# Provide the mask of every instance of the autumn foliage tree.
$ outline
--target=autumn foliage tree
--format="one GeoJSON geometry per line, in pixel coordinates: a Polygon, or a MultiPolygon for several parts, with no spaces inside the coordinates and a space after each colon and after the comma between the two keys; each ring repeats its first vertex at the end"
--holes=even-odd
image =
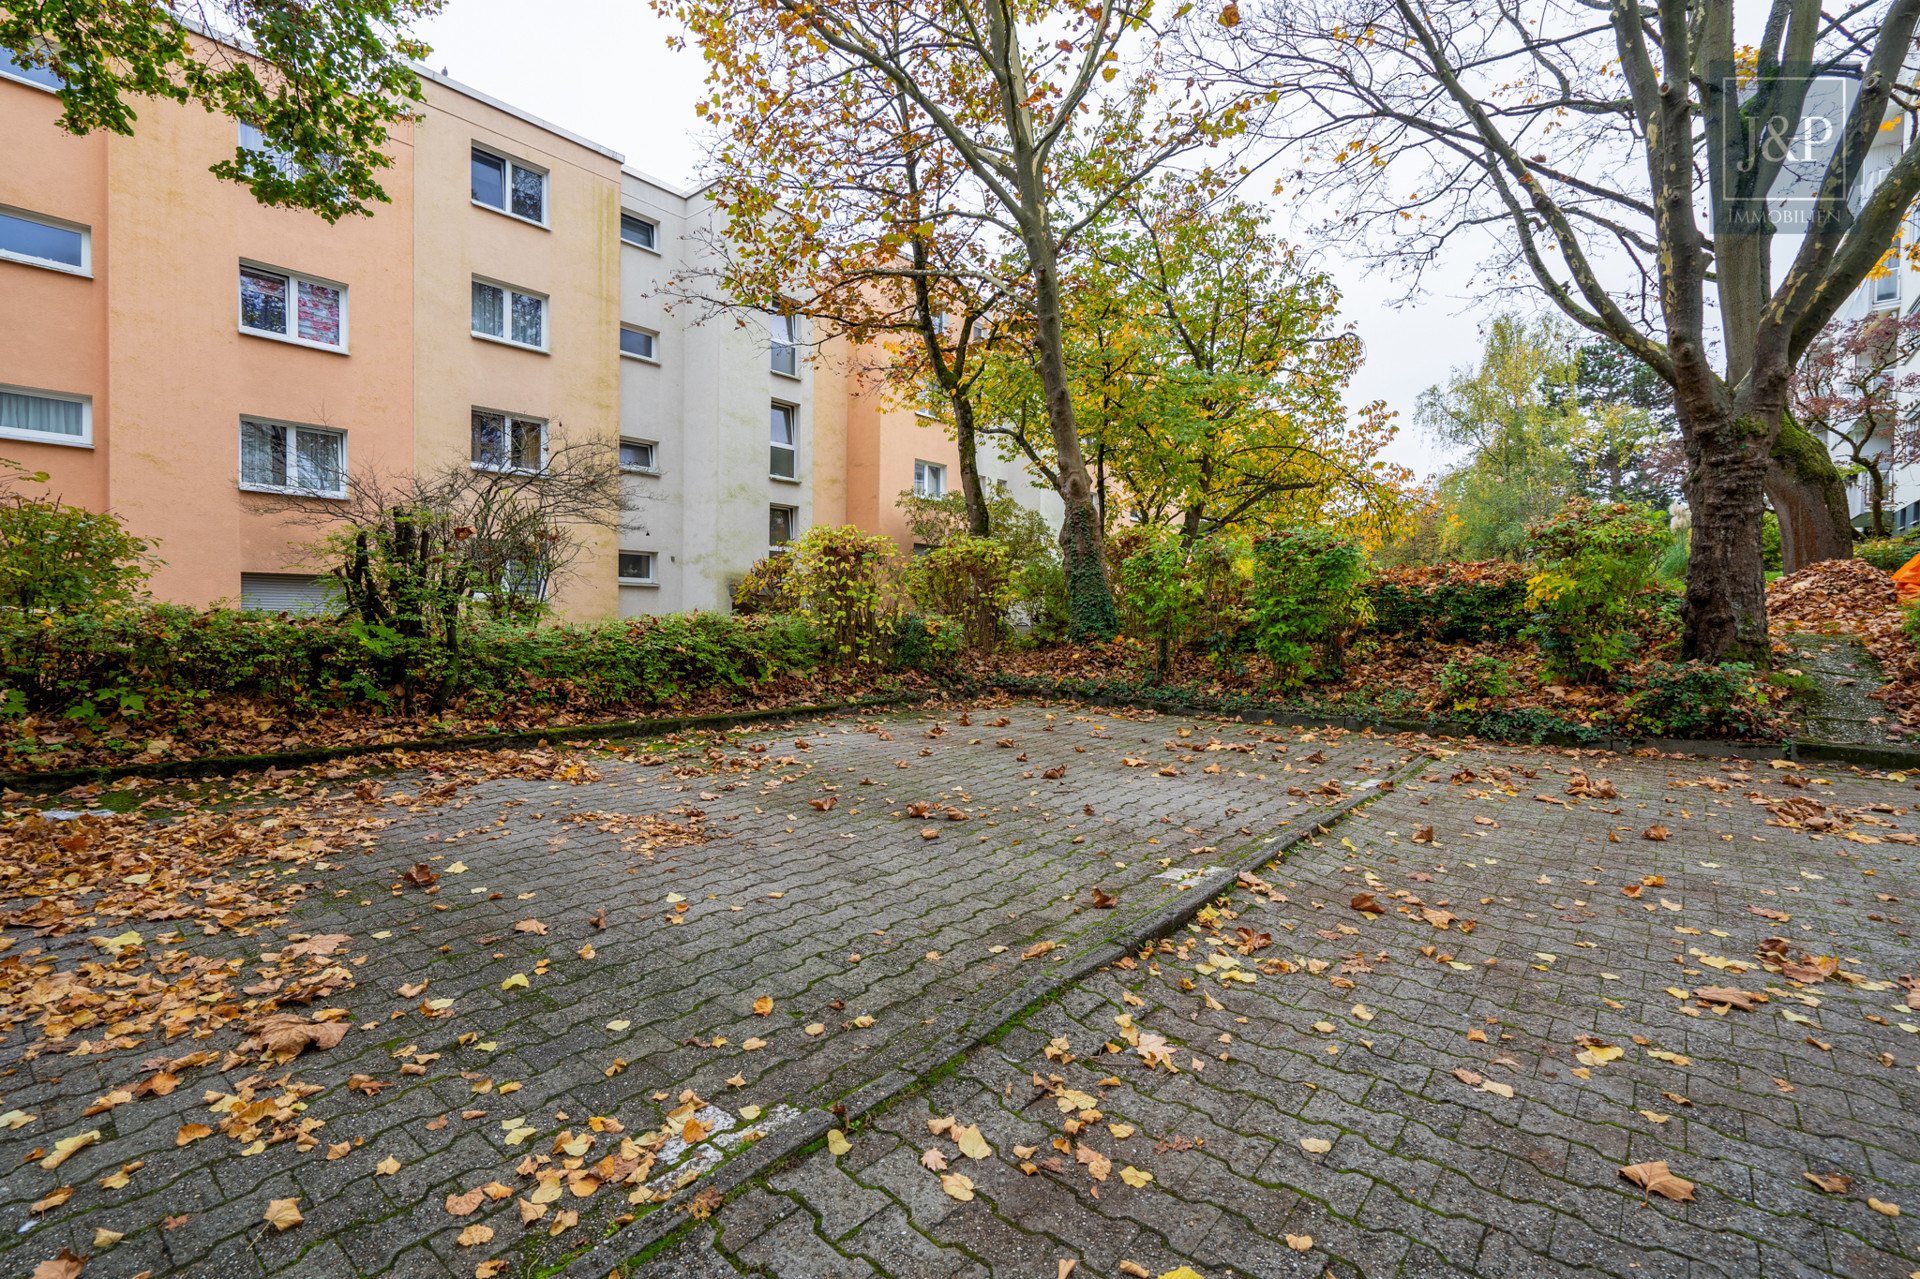
{"type": "Polygon", "coordinates": [[[1828,326],[1809,348],[1793,378],[1790,411],[1802,426],[1825,436],[1841,448],[1846,462],[1865,478],[1872,535],[1888,536],[1886,513],[1889,473],[1893,467],[1920,459],[1920,373],[1909,368],[1920,349],[1920,316],[1876,311],[1854,321],[1828,326]]]}
{"type": "Polygon", "coordinates": [[[1381,266],[1420,274],[1463,241],[1486,251],[1471,288],[1483,297],[1524,289],[1549,301],[1576,324],[1613,340],[1672,387],[1685,446],[1693,538],[1686,585],[1683,650],[1691,658],[1768,660],[1761,513],[1770,493],[1795,561],[1852,553],[1825,450],[1785,417],[1792,371],[1826,325],[1886,253],[1920,190],[1920,149],[1906,144],[1871,192],[1861,189],[1863,166],[1895,103],[1911,103],[1910,57],[1920,0],[1899,0],[1826,12],[1816,0],[1770,0],[1738,38],[1733,1],[1548,0],[1527,10],[1473,0],[1248,0],[1230,28],[1192,44],[1184,71],[1231,79],[1273,96],[1268,134],[1287,149],[1280,185],[1317,213],[1320,228],[1381,266]],[[1819,123],[1832,125],[1828,149],[1813,155],[1798,129],[1817,86],[1851,83],[1819,123]]]}
{"type": "Polygon", "coordinates": [[[932,279],[933,266],[892,266],[940,231],[977,244],[979,250],[941,273],[1003,284],[1032,346],[1052,447],[1052,468],[1065,508],[1062,542],[1075,637],[1107,637],[1117,629],[1100,524],[1068,382],[1062,330],[1062,262],[1081,232],[1166,161],[1236,128],[1244,102],[1212,103],[1190,82],[1161,79],[1145,0],[1086,7],[1057,0],[951,0],[931,5],[874,0],[653,0],[656,10],[681,22],[708,61],[710,93],[699,109],[718,129],[717,169],[740,177],[726,189],[732,228],[769,223],[767,246],[780,245],[796,294],[833,277],[842,261],[864,260],[868,271],[895,271],[894,279],[932,279]],[[870,183],[887,183],[885,205],[906,186],[896,168],[909,156],[930,176],[929,194],[876,211],[870,183]],[[884,149],[860,146],[878,135],[890,138],[884,149]]]}

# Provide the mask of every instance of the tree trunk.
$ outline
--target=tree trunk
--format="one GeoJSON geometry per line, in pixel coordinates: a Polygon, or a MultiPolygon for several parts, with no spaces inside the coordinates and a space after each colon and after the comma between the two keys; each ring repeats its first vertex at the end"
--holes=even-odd
{"type": "Polygon", "coordinates": [[[1765,666],[1770,658],[1766,614],[1763,539],[1763,491],[1769,460],[1763,449],[1767,425],[1749,414],[1736,419],[1730,410],[1717,421],[1693,423],[1688,435],[1689,473],[1685,488],[1692,515],[1692,537],[1685,590],[1683,659],[1711,662],[1746,661],[1765,666]]]}
{"type": "Polygon", "coordinates": [[[1789,414],[1785,414],[1769,462],[1765,489],[1780,523],[1783,572],[1791,573],[1822,560],[1852,558],[1853,532],[1844,484],[1824,445],[1789,414]]]}
{"type": "Polygon", "coordinates": [[[1081,448],[1064,359],[1057,265],[1050,238],[1043,230],[1027,237],[1034,270],[1035,346],[1051,432],[1056,450],[1058,487],[1065,509],[1060,539],[1069,600],[1069,640],[1106,642],[1119,633],[1118,619],[1107,574],[1102,521],[1094,500],[1092,480],[1081,448]]]}
{"type": "Polygon", "coordinates": [[[954,409],[961,481],[968,519],[969,531],[972,536],[983,538],[990,536],[990,518],[977,466],[977,445],[973,412],[970,398],[966,392],[955,389],[948,394],[954,409]]]}
{"type": "Polygon", "coordinates": [[[1874,537],[1883,538],[1887,536],[1884,516],[1885,484],[1883,474],[1877,461],[1867,463],[1866,467],[1870,481],[1871,530],[1874,537]]]}

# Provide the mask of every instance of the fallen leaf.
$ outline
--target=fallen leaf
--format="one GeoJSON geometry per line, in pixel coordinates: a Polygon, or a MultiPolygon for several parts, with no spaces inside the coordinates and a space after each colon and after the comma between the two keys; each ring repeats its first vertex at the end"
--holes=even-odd
{"type": "Polygon", "coordinates": [[[1122,1168],[1120,1175],[1121,1180],[1126,1184],[1135,1188],[1142,1188],[1154,1180],[1152,1174],[1135,1168],[1129,1165],[1122,1168]]]}
{"type": "Polygon", "coordinates": [[[74,1253],[64,1246],[57,1256],[41,1262],[33,1272],[32,1279],[76,1279],[80,1274],[87,1259],[74,1253]]]}
{"type": "Polygon", "coordinates": [[[827,1143],[830,1154],[837,1156],[846,1154],[851,1150],[851,1146],[843,1131],[837,1128],[829,1130],[826,1135],[827,1143]]]}
{"type": "Polygon", "coordinates": [[[298,1197],[271,1200],[263,1218],[266,1222],[275,1226],[277,1230],[283,1231],[302,1223],[304,1219],[297,1206],[299,1201],[298,1197]]]}
{"type": "Polygon", "coordinates": [[[1111,1160],[1100,1152],[1079,1142],[1075,1147],[1076,1161],[1087,1166],[1093,1180],[1104,1182],[1111,1169],[1111,1160]]]}
{"type": "Polygon", "coordinates": [[[977,1125],[963,1127],[955,1127],[950,1134],[964,1156],[977,1160],[990,1158],[993,1152],[990,1146],[983,1138],[977,1125]]]}
{"type": "Polygon", "coordinates": [[[513,925],[513,931],[542,935],[546,935],[547,929],[543,922],[533,918],[529,918],[513,925]]]}
{"type": "Polygon", "coordinates": [[[393,1175],[400,1171],[402,1166],[400,1162],[394,1156],[388,1156],[375,1165],[375,1175],[393,1175]]]}
{"type": "Polygon", "coordinates": [[[50,1192],[44,1197],[31,1205],[30,1210],[33,1214],[38,1214],[48,1211],[65,1203],[75,1192],[75,1187],[59,1187],[50,1192]]]}
{"type": "Polygon", "coordinates": [[[1653,1161],[1621,1167],[1618,1173],[1651,1193],[1658,1194],[1675,1201],[1694,1201],[1694,1184],[1671,1173],[1666,1161],[1653,1161]]]}
{"type": "Polygon", "coordinates": [[[974,1197],[973,1184],[969,1178],[960,1173],[949,1173],[941,1176],[941,1183],[945,1193],[956,1200],[963,1202],[971,1201],[974,1197]]]}
{"type": "Polygon", "coordinates": [[[1868,1206],[1877,1212],[1889,1217],[1898,1217],[1901,1209],[1895,1204],[1881,1201],[1870,1197],[1868,1201],[1868,1206]]]}
{"type": "Polygon", "coordinates": [[[87,1132],[56,1141],[53,1152],[39,1162],[43,1169],[55,1169],[80,1150],[99,1140],[101,1136],[100,1129],[87,1132]]]}
{"type": "Polygon", "coordinates": [[[445,1201],[446,1210],[450,1215],[459,1216],[469,1215],[479,1207],[486,1197],[484,1190],[477,1188],[460,1195],[448,1195],[445,1201]]]}
{"type": "Polygon", "coordinates": [[[770,996],[761,996],[755,1000],[752,1006],[752,1011],[758,1016],[769,1016],[775,1004],[770,996]]]}
{"type": "Polygon", "coordinates": [[[1109,909],[1117,906],[1119,900],[1117,895],[1107,893],[1097,885],[1091,889],[1092,904],[1097,909],[1109,909]]]}
{"type": "Polygon", "coordinates": [[[1643,833],[1642,838],[1653,841],[1665,841],[1669,835],[1668,829],[1661,825],[1655,824],[1646,829],[1643,833]]]}
{"type": "Polygon", "coordinates": [[[750,1037],[741,1043],[741,1048],[745,1051],[756,1051],[766,1046],[766,1041],[755,1037],[750,1037]]]}
{"type": "Polygon", "coordinates": [[[1821,1176],[1808,1172],[1803,1172],[1802,1176],[1822,1191],[1831,1194],[1845,1194],[1853,1180],[1849,1175],[1837,1174],[1821,1176]]]}
{"type": "Polygon", "coordinates": [[[1303,1150],[1310,1154],[1324,1154],[1330,1152],[1332,1143],[1328,1140],[1317,1138],[1302,1138],[1299,1143],[1303,1150]]]}
{"type": "Polygon", "coordinates": [[[495,1259],[480,1263],[475,1272],[475,1279],[495,1279],[506,1271],[509,1263],[504,1259],[495,1259]]]}
{"type": "Polygon", "coordinates": [[[103,1249],[110,1248],[124,1237],[124,1232],[118,1232],[97,1226],[93,1244],[96,1249],[103,1249]]]}
{"type": "Polygon", "coordinates": [[[948,1166],[944,1153],[937,1148],[928,1148],[921,1157],[920,1162],[922,1166],[937,1172],[945,1170],[948,1166]]]}
{"type": "Polygon", "coordinates": [[[523,1225],[529,1225],[541,1219],[547,1211],[545,1204],[535,1204],[523,1198],[517,1201],[523,1225]]]}
{"type": "Polygon", "coordinates": [[[180,1126],[176,1136],[176,1147],[182,1147],[196,1140],[212,1135],[213,1129],[203,1124],[193,1123],[180,1126]]]}
{"type": "Polygon", "coordinates": [[[1303,1235],[1285,1234],[1285,1241],[1293,1251],[1304,1252],[1309,1251],[1313,1246],[1312,1235],[1303,1235]]]}
{"type": "Polygon", "coordinates": [[[475,1223],[462,1230],[456,1240],[459,1245],[465,1247],[477,1246],[490,1242],[495,1234],[491,1226],[475,1223]]]}

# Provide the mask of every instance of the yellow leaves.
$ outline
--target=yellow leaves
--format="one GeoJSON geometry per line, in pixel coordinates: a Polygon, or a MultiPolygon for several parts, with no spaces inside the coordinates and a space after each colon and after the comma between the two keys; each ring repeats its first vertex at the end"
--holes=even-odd
{"type": "Polygon", "coordinates": [[[1330,1152],[1332,1145],[1330,1141],[1319,1138],[1302,1138],[1299,1142],[1302,1149],[1309,1154],[1324,1154],[1330,1152]]]}
{"type": "Polygon", "coordinates": [[[749,1104],[740,1108],[738,1117],[747,1122],[752,1122],[761,1116],[762,1108],[758,1105],[749,1104]]]}
{"type": "Polygon", "coordinates": [[[212,1135],[213,1129],[203,1124],[193,1123],[180,1126],[176,1136],[176,1147],[184,1147],[192,1142],[212,1135]]]}
{"type": "Polygon", "coordinates": [[[1868,1206],[1877,1212],[1889,1217],[1898,1217],[1901,1211],[1898,1205],[1869,1197],[1868,1206]]]}
{"type": "Polygon", "coordinates": [[[263,1219],[280,1231],[284,1231],[302,1223],[304,1219],[298,1208],[299,1197],[271,1200],[263,1219]]]}
{"type": "MultiPolygon", "coordinates": [[[[526,1199],[519,1199],[517,1203],[523,1226],[530,1225],[544,1217],[547,1208],[542,1204],[536,1204],[526,1199]]],[[[557,1198],[557,1182],[556,1193],[553,1197],[557,1198]]]]}
{"type": "Polygon", "coordinates": [[[96,1227],[96,1233],[92,1245],[98,1250],[103,1250],[111,1247],[125,1237],[123,1232],[116,1232],[103,1227],[96,1227]]]}
{"type": "Polygon", "coordinates": [[[530,989],[530,983],[525,973],[516,972],[501,982],[502,991],[514,989],[530,989]]]}
{"type": "Polygon", "coordinates": [[[1676,1201],[1693,1201],[1694,1184],[1671,1173],[1666,1161],[1653,1161],[1619,1168],[1619,1175],[1625,1177],[1649,1192],[1676,1201]]]}
{"type": "MultiPolygon", "coordinates": [[[[561,1198],[563,1191],[560,1177],[556,1174],[542,1180],[535,1190],[529,1197],[532,1204],[543,1206],[554,1202],[561,1198]]],[[[540,1211],[544,1214],[544,1206],[540,1211]]]]}
{"type": "Polygon", "coordinates": [[[569,1210],[557,1213],[554,1221],[548,1231],[549,1237],[555,1237],[577,1224],[578,1220],[578,1211],[569,1210]]]}
{"type": "Polygon", "coordinates": [[[399,1160],[392,1156],[388,1156],[375,1165],[375,1174],[390,1176],[398,1173],[402,1166],[399,1160]]]}
{"type": "Polygon", "coordinates": [[[816,1022],[807,1025],[804,1029],[805,1034],[816,1037],[824,1033],[825,1027],[823,1023],[816,1022]]]}
{"type": "Polygon", "coordinates": [[[477,1223],[464,1228],[457,1238],[457,1243],[463,1247],[479,1246],[490,1242],[494,1236],[494,1230],[489,1226],[477,1223]]]}
{"type": "Polygon", "coordinates": [[[587,942],[582,945],[577,952],[578,957],[584,960],[591,960],[595,958],[597,953],[591,943],[587,942]]]}
{"type": "Polygon", "coordinates": [[[1677,1066],[1689,1066],[1693,1064],[1690,1058],[1684,1055],[1664,1050],[1650,1049],[1645,1054],[1650,1058],[1665,1061],[1677,1066]]]}
{"type": "Polygon", "coordinates": [[[1135,1168],[1129,1165],[1122,1168],[1120,1175],[1121,1180],[1126,1184],[1134,1188],[1143,1188],[1154,1180],[1152,1174],[1135,1168]]]}
{"type": "Polygon", "coordinates": [[[955,1173],[947,1173],[940,1178],[944,1192],[953,1199],[963,1202],[970,1202],[974,1197],[974,1184],[966,1175],[955,1173]]]}
{"type": "Polygon", "coordinates": [[[756,1037],[750,1037],[741,1043],[741,1048],[745,1051],[751,1052],[760,1050],[766,1046],[767,1041],[756,1037]]]}
{"type": "Polygon", "coordinates": [[[753,1014],[760,1016],[769,1016],[773,1010],[774,1002],[770,996],[761,996],[754,1001],[752,1007],[753,1014]]]}
{"type": "Polygon", "coordinates": [[[1087,1166],[1090,1175],[1094,1180],[1104,1182],[1111,1171],[1111,1160],[1102,1153],[1082,1143],[1076,1144],[1074,1152],[1076,1161],[1087,1166]]]}
{"type": "Polygon", "coordinates": [[[705,1140],[710,1131],[695,1117],[688,1118],[682,1130],[682,1138],[689,1146],[705,1140]]]}
{"type": "Polygon", "coordinates": [[[99,1129],[59,1140],[55,1144],[54,1151],[40,1162],[42,1169],[53,1169],[58,1167],[75,1153],[99,1140],[101,1136],[99,1129]]]}
{"type": "Polygon", "coordinates": [[[836,1128],[828,1131],[826,1135],[827,1144],[830,1154],[837,1156],[846,1154],[851,1150],[851,1146],[843,1131],[836,1128]]]}
{"type": "Polygon", "coordinates": [[[982,1136],[976,1124],[964,1127],[956,1127],[951,1134],[962,1154],[972,1159],[983,1160],[991,1157],[993,1150],[982,1136]]]}
{"type": "Polygon", "coordinates": [[[98,1184],[102,1189],[115,1190],[123,1188],[130,1183],[132,1173],[144,1166],[144,1160],[136,1160],[127,1163],[123,1163],[118,1171],[98,1180],[98,1184]]]}
{"type": "Polygon", "coordinates": [[[1598,1066],[1617,1059],[1624,1055],[1624,1048],[1611,1045],[1598,1045],[1582,1049],[1575,1054],[1576,1059],[1586,1066],[1598,1066]]]}
{"type": "Polygon", "coordinates": [[[43,1213],[61,1205],[71,1198],[75,1191],[74,1187],[69,1186],[55,1189],[45,1196],[31,1205],[30,1211],[37,1215],[43,1213]]]}
{"type": "Polygon", "coordinates": [[[936,1172],[944,1171],[949,1166],[944,1153],[936,1147],[930,1147],[921,1155],[920,1162],[923,1167],[936,1172]]]}
{"type": "Polygon", "coordinates": [[[513,931],[545,936],[547,932],[546,925],[533,917],[513,924],[513,931]]]}

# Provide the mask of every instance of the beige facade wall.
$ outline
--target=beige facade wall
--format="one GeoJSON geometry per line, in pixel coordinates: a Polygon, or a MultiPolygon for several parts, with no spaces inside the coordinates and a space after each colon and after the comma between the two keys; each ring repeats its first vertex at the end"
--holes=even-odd
{"type": "MultiPolygon", "coordinates": [[[[415,431],[412,462],[424,472],[467,463],[471,456],[471,414],[478,407],[545,420],[554,434],[599,439],[613,449],[619,432],[620,157],[449,81],[429,76],[424,83],[426,102],[415,130],[413,260],[415,277],[413,414],[415,431]],[[530,350],[473,335],[472,286],[475,277],[547,297],[546,349],[530,350]],[[472,161],[475,146],[547,175],[543,225],[481,205],[472,198],[472,161]]],[[[592,530],[587,551],[560,586],[555,604],[569,617],[579,621],[618,615],[615,530],[592,530]]]]}
{"type": "Polygon", "coordinates": [[[238,146],[238,124],[195,107],[143,102],[136,136],[67,137],[54,126],[58,100],[39,88],[0,78],[0,135],[9,138],[10,164],[0,167],[0,205],[83,224],[93,241],[91,278],[0,260],[0,346],[0,384],[90,395],[94,435],[88,448],[0,440],[0,454],[52,474],[49,491],[89,506],[112,509],[139,535],[159,539],[164,566],[151,584],[158,597],[196,605],[239,597],[242,572],[296,572],[313,529],[288,522],[284,497],[242,491],[238,472],[242,415],[344,431],[349,466],[406,461],[411,450],[412,150],[403,133],[385,183],[394,201],[373,216],[329,225],[310,213],[263,208],[247,190],[206,173],[238,146]],[[239,273],[242,262],[309,275],[345,287],[347,340],[343,351],[326,351],[240,332],[239,273]]]}

